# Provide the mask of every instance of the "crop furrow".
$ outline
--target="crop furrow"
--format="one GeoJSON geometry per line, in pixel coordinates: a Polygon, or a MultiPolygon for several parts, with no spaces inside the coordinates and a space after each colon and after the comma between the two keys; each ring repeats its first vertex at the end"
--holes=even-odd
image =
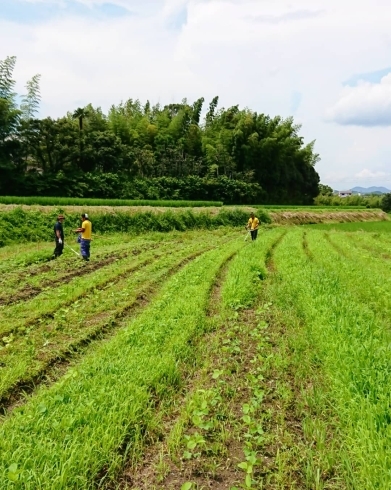
{"type": "Polygon", "coordinates": [[[138,290],[135,298],[110,315],[110,312],[106,315],[107,319],[102,323],[97,322],[96,325],[90,326],[86,335],[76,341],[71,343],[61,352],[56,351],[52,352],[52,357],[46,357],[46,359],[39,368],[33,375],[27,375],[11,386],[4,392],[0,394],[0,412],[4,415],[8,414],[12,409],[21,404],[27,395],[33,393],[40,384],[49,380],[51,384],[63,375],[70,363],[82,353],[96,340],[101,341],[106,339],[123,326],[123,322],[130,317],[133,317],[150,303],[163,283],[187,264],[199,256],[211,249],[211,247],[206,247],[191,254],[167,269],[157,278],[144,284],[142,288],[138,290]]]}
{"type": "Polygon", "coordinates": [[[304,254],[305,253],[309,260],[313,261],[314,260],[314,256],[310,249],[309,248],[307,236],[307,232],[305,230],[303,233],[302,247],[303,247],[304,254]]]}
{"type": "Polygon", "coordinates": [[[269,271],[274,271],[275,269],[274,260],[273,262],[273,257],[275,250],[282,241],[285,236],[286,236],[287,232],[287,230],[283,230],[285,231],[279,235],[273,242],[267,251],[265,257],[265,262],[266,266],[269,271]]]}
{"type": "Polygon", "coordinates": [[[53,320],[60,307],[62,308],[66,308],[85,298],[94,291],[100,291],[116,283],[128,274],[137,272],[142,268],[149,264],[149,262],[157,259],[168,252],[164,251],[159,253],[155,253],[146,259],[136,264],[126,268],[120,273],[115,276],[110,276],[98,283],[88,287],[83,288],[81,293],[76,294],[67,300],[58,304],[52,309],[26,321],[22,321],[10,328],[6,328],[1,331],[3,338],[0,342],[0,346],[7,344],[7,339],[3,336],[16,335],[24,335],[26,327],[27,328],[41,327],[43,322],[46,320],[53,320]]]}
{"type": "MultiPolygon", "coordinates": [[[[191,344],[194,354],[192,361],[180,364],[181,378],[186,381],[171,397],[169,402],[155,402],[154,408],[161,423],[156,429],[146,433],[144,456],[138,460],[128,456],[125,466],[115,478],[102,486],[106,490],[133,488],[141,489],[162,488],[181,488],[183,482],[188,481],[191,473],[194,488],[234,488],[240,477],[240,471],[237,467],[239,440],[238,425],[242,424],[242,406],[247,384],[244,378],[256,361],[246,355],[247,351],[254,351],[254,336],[250,336],[249,317],[254,314],[254,302],[262,285],[255,270],[249,266],[248,247],[244,248],[224,261],[217,273],[211,288],[206,309],[206,334],[194,339],[191,344]],[[183,458],[183,451],[187,451],[186,438],[197,431],[205,440],[204,449],[196,447],[191,459],[183,458]],[[208,408],[201,417],[197,415],[201,401],[206,400],[208,408]],[[207,469],[202,475],[194,472],[195,465],[207,469]],[[186,443],[174,446],[170,443],[174,439],[179,442],[181,438],[186,443]],[[163,475],[157,469],[158,465],[167,468],[163,475]],[[243,332],[237,328],[243,315],[243,332]],[[239,353],[237,347],[244,336],[246,340],[241,343],[239,353]],[[212,465],[215,471],[207,471],[212,465]],[[180,459],[181,465],[175,464],[180,459]],[[202,426],[207,422],[209,427],[202,426]],[[209,404],[212,399],[213,408],[209,404]],[[226,381],[221,380],[226,376],[226,381]]],[[[252,251],[251,263],[265,270],[264,257],[276,231],[261,236],[252,251]]],[[[102,470],[96,479],[97,484],[106,474],[102,470]]]]}
{"type": "Polygon", "coordinates": [[[157,248],[158,244],[151,244],[150,246],[143,249],[135,249],[131,251],[111,255],[108,257],[98,262],[91,262],[80,267],[80,264],[77,264],[77,269],[56,279],[44,279],[39,286],[33,286],[29,285],[15,292],[15,291],[6,296],[0,296],[0,306],[4,305],[7,306],[23,301],[29,300],[38,295],[48,287],[53,288],[59,285],[63,285],[68,283],[77,277],[81,277],[91,273],[101,268],[109,265],[116,261],[122,260],[132,255],[136,256],[147,250],[153,249],[157,248]]]}
{"type": "MultiPolygon", "coordinates": [[[[9,335],[17,335],[20,328],[22,333],[27,329],[31,329],[35,324],[40,325],[47,320],[53,319],[59,308],[65,308],[76,302],[81,300],[95,290],[101,290],[113,284],[126,275],[135,272],[164,253],[170,253],[178,248],[184,247],[182,243],[177,242],[172,243],[166,242],[159,249],[159,253],[147,252],[148,257],[140,263],[138,261],[143,257],[135,258],[136,264],[132,263],[132,265],[125,268],[121,263],[114,263],[110,265],[115,269],[111,270],[100,269],[97,276],[93,275],[92,279],[95,284],[90,284],[83,279],[76,278],[74,282],[67,284],[59,289],[54,290],[50,289],[37,296],[29,303],[11,305],[9,311],[6,306],[0,307],[0,323],[4,320],[0,328],[0,333],[3,343],[7,344],[9,335]],[[35,310],[41,310],[39,315],[34,314],[35,310]]],[[[218,237],[214,242],[215,246],[228,239],[225,237],[218,237]]],[[[188,243],[197,243],[197,234],[188,241],[188,243]]],[[[234,238],[229,237],[229,241],[236,238],[237,234],[234,238]]]]}
{"type": "MultiPolygon", "coordinates": [[[[140,428],[149,426],[152,420],[151,404],[155,393],[163,397],[180,383],[178,365],[190,357],[189,341],[205,329],[205,312],[208,291],[221,262],[234,251],[241,248],[241,244],[237,241],[209,251],[188,264],[166,282],[152,304],[122,329],[109,341],[97,347],[55,385],[41,389],[21,407],[14,411],[0,426],[0,481],[6,480],[9,464],[15,464],[19,472],[19,488],[26,490],[53,488],[64,490],[68,488],[92,488],[94,476],[105,466],[110,477],[121,462],[116,452],[127,439],[130,445],[136,444],[141,435],[140,428]],[[41,437],[41,423],[45,428],[45,436],[41,437]],[[52,464],[54,456],[57,463],[52,464]]],[[[10,489],[12,485],[7,483],[3,490],[10,489]]]]}
{"type": "Polygon", "coordinates": [[[341,256],[345,258],[349,257],[348,256],[347,252],[333,241],[328,233],[324,233],[324,235],[323,235],[326,240],[337,253],[341,256]]]}
{"type": "MultiPolygon", "coordinates": [[[[374,257],[387,260],[391,259],[391,253],[390,249],[383,249],[378,247],[374,245],[370,245],[367,243],[353,239],[352,239],[350,243],[355,247],[364,250],[368,252],[374,257]]],[[[352,238],[352,236],[349,237],[352,238]]]]}

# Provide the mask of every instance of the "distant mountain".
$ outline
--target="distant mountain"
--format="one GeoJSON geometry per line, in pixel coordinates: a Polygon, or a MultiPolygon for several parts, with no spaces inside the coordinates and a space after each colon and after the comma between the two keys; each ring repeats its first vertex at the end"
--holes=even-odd
{"type": "Polygon", "coordinates": [[[355,187],[350,190],[354,193],[367,194],[372,194],[374,193],[379,194],[383,194],[390,193],[391,191],[388,189],[384,187],[377,187],[373,186],[368,188],[359,187],[355,187]]]}

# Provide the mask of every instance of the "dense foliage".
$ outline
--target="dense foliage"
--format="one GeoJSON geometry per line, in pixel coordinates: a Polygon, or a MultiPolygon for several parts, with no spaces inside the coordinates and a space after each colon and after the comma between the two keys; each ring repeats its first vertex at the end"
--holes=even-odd
{"type": "Polygon", "coordinates": [[[9,57],[0,62],[0,194],[155,199],[159,198],[220,200],[237,203],[262,202],[308,204],[318,193],[319,177],[314,167],[319,158],[314,151],[314,142],[305,145],[299,133],[300,127],[290,118],[272,117],[236,106],[218,109],[218,96],[212,100],[202,122],[203,97],[190,104],[185,98],[181,103],[163,106],[131,100],[112,106],[107,114],[89,105],[57,119],[36,117],[40,99],[39,74],[27,84],[27,94],[18,108],[12,75],[16,61],[16,57],[9,57]]]}
{"type": "Polygon", "coordinates": [[[390,213],[391,211],[391,193],[387,193],[389,194],[384,195],[381,202],[381,207],[383,211],[390,213]]]}
{"type": "Polygon", "coordinates": [[[314,204],[320,206],[347,207],[352,207],[363,206],[367,208],[381,208],[384,210],[382,206],[382,199],[383,199],[381,195],[363,195],[355,194],[351,196],[347,197],[339,197],[338,195],[320,194],[314,199],[314,204]]]}

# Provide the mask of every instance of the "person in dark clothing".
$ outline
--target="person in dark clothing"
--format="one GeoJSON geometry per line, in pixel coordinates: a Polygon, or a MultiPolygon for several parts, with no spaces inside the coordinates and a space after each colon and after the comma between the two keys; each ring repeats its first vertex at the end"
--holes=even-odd
{"type": "Polygon", "coordinates": [[[57,217],[57,221],[54,226],[55,244],[55,249],[53,253],[53,259],[54,259],[62,255],[64,246],[64,241],[63,222],[65,218],[62,214],[57,217]]]}

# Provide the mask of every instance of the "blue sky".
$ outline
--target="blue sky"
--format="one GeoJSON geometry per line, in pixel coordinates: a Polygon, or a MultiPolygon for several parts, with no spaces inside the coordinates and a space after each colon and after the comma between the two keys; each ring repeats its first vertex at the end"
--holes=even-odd
{"type": "Polygon", "coordinates": [[[25,82],[36,73],[41,73],[41,116],[59,117],[79,106],[91,103],[107,111],[111,105],[130,98],[164,104],[179,101],[186,97],[192,102],[203,95],[206,107],[214,96],[220,95],[220,106],[238,105],[275,116],[294,117],[306,142],[316,140],[315,148],[322,158],[317,167],[322,182],[337,189],[356,186],[384,185],[391,188],[391,151],[390,147],[391,113],[391,3],[387,0],[350,0],[297,0],[292,4],[270,0],[60,0],[0,0],[0,60],[9,55],[17,55],[15,75],[18,93],[23,95],[25,82]]]}
{"type": "Polygon", "coordinates": [[[20,24],[24,23],[29,24],[49,22],[55,18],[67,15],[80,16],[92,18],[106,18],[119,17],[131,14],[129,10],[122,6],[110,2],[89,6],[78,1],[74,0],[67,0],[63,2],[47,2],[37,3],[24,0],[1,0],[0,19],[11,21],[20,24]]]}
{"type": "Polygon", "coordinates": [[[368,82],[374,84],[380,83],[383,78],[387,75],[391,73],[391,66],[378,70],[372,72],[360,74],[356,74],[352,76],[347,80],[344,83],[345,86],[357,86],[361,82],[368,82]]]}

